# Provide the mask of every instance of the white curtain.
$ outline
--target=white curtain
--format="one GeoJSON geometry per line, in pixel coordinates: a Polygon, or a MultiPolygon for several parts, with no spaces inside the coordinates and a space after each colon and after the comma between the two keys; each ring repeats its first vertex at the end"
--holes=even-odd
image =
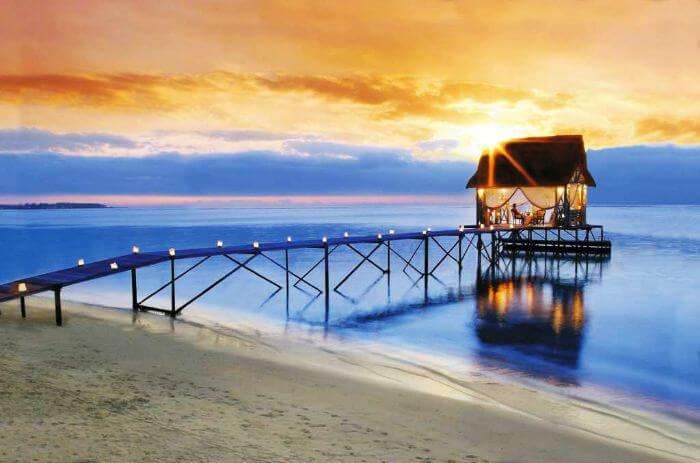
{"type": "Polygon", "coordinates": [[[520,189],[531,204],[540,209],[552,209],[557,203],[557,187],[520,187],[520,189]]]}
{"type": "Polygon", "coordinates": [[[506,204],[514,194],[518,188],[488,188],[483,190],[484,194],[483,198],[484,200],[484,204],[489,208],[499,208],[506,204]]]}

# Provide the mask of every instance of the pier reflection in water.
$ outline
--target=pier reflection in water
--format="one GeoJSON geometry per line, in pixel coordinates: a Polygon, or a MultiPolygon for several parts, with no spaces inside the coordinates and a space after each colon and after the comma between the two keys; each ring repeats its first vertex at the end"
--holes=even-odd
{"type": "Polygon", "coordinates": [[[507,365],[529,375],[541,377],[560,384],[577,384],[576,373],[585,339],[586,323],[585,291],[587,285],[600,279],[606,260],[586,258],[553,258],[548,255],[535,258],[516,257],[507,260],[492,272],[486,272],[477,277],[476,286],[474,330],[480,345],[477,351],[481,362],[491,366],[507,365]],[[565,368],[551,368],[553,363],[565,368]]]}

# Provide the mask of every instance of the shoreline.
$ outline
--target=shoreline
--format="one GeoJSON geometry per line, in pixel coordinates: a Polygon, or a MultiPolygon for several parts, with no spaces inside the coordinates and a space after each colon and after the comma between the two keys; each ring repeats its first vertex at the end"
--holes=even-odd
{"type": "MultiPolygon", "coordinates": [[[[132,448],[134,440],[113,437],[95,441],[91,434],[109,420],[119,431],[141,425],[147,416],[155,423],[168,422],[176,429],[183,423],[201,430],[203,442],[189,436],[181,457],[193,461],[230,461],[231,456],[247,461],[314,461],[335,460],[402,461],[419,457],[428,461],[560,461],[599,461],[602,457],[616,461],[691,461],[700,453],[699,430],[640,412],[607,407],[519,384],[510,384],[479,373],[460,379],[441,371],[385,353],[348,350],[261,332],[249,327],[239,329],[171,319],[162,316],[105,307],[65,301],[65,327],[55,328],[48,302],[34,297],[29,302],[29,319],[21,320],[14,305],[3,304],[0,320],[3,371],[1,409],[11,411],[11,418],[0,418],[3,459],[22,462],[32,450],[40,461],[49,455],[101,459],[120,445],[132,448]],[[62,390],[90,404],[87,411],[69,417],[71,411],[51,403],[51,390],[62,390]],[[59,423],[71,423],[79,440],[90,443],[77,449],[70,440],[57,443],[59,423]],[[54,435],[45,444],[53,453],[43,454],[40,447],[27,449],[26,441],[54,435]],[[210,445],[227,437],[248,442],[244,447],[210,445]],[[195,391],[218,390],[203,399],[195,391]],[[46,419],[55,413],[62,417],[56,422],[46,419]],[[345,419],[337,424],[332,414],[345,419]],[[352,420],[355,431],[345,429],[352,420]],[[424,436],[432,440],[416,445],[424,436]]],[[[140,442],[135,449],[143,460],[171,459],[150,442],[140,442]]]]}

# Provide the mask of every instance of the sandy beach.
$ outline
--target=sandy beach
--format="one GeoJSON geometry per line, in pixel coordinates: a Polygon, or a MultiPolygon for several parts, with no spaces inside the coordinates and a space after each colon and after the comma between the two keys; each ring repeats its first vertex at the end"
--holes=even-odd
{"type": "Polygon", "coordinates": [[[21,320],[16,304],[0,305],[0,462],[50,461],[93,462],[160,461],[214,462],[331,461],[540,462],[544,461],[601,462],[697,461],[700,451],[697,427],[658,420],[646,414],[609,409],[593,403],[583,403],[534,389],[481,377],[459,380],[434,370],[387,357],[345,351],[246,329],[222,329],[177,321],[162,316],[66,303],[64,327],[56,328],[48,303],[38,298],[29,301],[29,318],[21,320]]]}

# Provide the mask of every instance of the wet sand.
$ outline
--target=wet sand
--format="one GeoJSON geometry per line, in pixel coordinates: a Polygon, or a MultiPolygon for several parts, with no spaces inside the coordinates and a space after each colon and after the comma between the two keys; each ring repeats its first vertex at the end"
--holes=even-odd
{"type": "Polygon", "coordinates": [[[431,369],[394,358],[300,342],[247,329],[218,329],[175,320],[163,316],[67,303],[64,308],[64,328],[55,327],[49,303],[36,298],[29,301],[29,318],[21,320],[16,304],[0,304],[0,462],[50,461],[95,462],[147,461],[226,462],[338,461],[533,462],[607,462],[698,461],[700,450],[697,427],[659,421],[646,414],[609,409],[598,404],[578,402],[541,391],[482,377],[456,379],[431,369]]]}

